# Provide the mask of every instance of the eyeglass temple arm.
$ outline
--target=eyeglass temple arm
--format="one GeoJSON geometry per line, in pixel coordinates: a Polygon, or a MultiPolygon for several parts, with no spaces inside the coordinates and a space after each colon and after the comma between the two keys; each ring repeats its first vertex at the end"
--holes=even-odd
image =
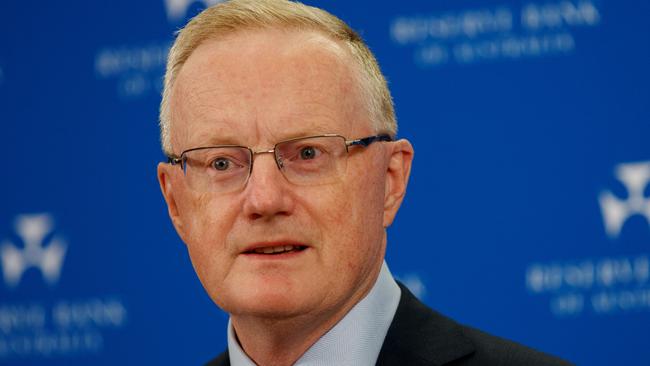
{"type": "Polygon", "coordinates": [[[390,135],[384,134],[380,134],[382,135],[377,135],[359,139],[355,140],[346,141],[347,146],[361,146],[366,147],[373,143],[373,142],[380,141],[385,141],[389,142],[394,140],[393,139],[390,135]]]}
{"type": "Polygon", "coordinates": [[[183,174],[187,175],[187,165],[183,163],[183,158],[175,156],[176,155],[168,155],[167,158],[168,159],[168,163],[172,165],[173,166],[178,166],[183,170],[183,174]]]}
{"type": "Polygon", "coordinates": [[[176,165],[181,163],[182,161],[182,159],[178,157],[172,155],[168,155],[167,158],[167,162],[172,165],[176,165]]]}

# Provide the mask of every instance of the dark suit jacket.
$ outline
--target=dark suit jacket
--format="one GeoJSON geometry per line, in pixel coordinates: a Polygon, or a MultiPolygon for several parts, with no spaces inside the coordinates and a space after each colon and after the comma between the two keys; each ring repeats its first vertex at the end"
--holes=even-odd
{"type": "MultiPolygon", "coordinates": [[[[540,366],[571,365],[567,362],[504,339],[499,338],[460,324],[430,309],[416,298],[407,288],[400,284],[402,293],[398,307],[379,355],[377,365],[382,366],[469,366],[488,365],[511,366],[519,365],[532,366],[540,366]]],[[[230,366],[227,350],[205,366],[230,366]]]]}

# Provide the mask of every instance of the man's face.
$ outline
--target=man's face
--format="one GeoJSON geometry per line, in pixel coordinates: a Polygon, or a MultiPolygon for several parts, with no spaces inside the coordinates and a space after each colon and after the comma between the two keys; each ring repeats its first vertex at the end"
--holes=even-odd
{"type": "MultiPolygon", "coordinates": [[[[410,155],[394,157],[401,143],[376,142],[367,148],[350,148],[346,170],[338,181],[324,185],[298,186],[285,179],[273,160],[273,154],[256,155],[250,179],[240,190],[228,193],[200,192],[189,187],[181,169],[167,164],[159,165],[159,179],[175,226],[188,248],[193,265],[205,289],[219,306],[231,314],[284,318],[304,315],[329,316],[356,303],[373,284],[382,262],[385,250],[385,227],[391,223],[404,191],[408,168],[391,174],[391,166],[410,159],[410,155]],[[278,247],[284,245],[301,246],[304,250],[281,254],[253,254],[250,249],[278,247]]],[[[339,45],[316,33],[269,30],[237,32],[225,39],[207,41],[193,52],[179,74],[171,98],[172,123],[171,130],[172,144],[175,155],[194,147],[228,144],[249,146],[256,150],[267,149],[283,139],[329,133],[341,134],[350,140],[375,134],[355,82],[351,56],[339,45]]]]}

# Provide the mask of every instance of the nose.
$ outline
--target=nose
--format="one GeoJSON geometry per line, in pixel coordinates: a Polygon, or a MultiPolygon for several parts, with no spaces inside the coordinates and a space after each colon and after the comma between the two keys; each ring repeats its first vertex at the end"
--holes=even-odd
{"type": "Polygon", "coordinates": [[[243,212],[250,220],[272,219],[278,216],[289,216],[293,211],[294,201],[292,197],[292,192],[287,181],[280,171],[272,153],[263,153],[255,157],[252,170],[244,191],[245,198],[243,206],[243,212]]]}

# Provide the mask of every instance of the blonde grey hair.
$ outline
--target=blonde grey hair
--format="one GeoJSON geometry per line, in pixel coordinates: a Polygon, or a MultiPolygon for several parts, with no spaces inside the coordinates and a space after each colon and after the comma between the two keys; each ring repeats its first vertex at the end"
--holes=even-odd
{"type": "Polygon", "coordinates": [[[230,0],[208,8],[189,21],[187,25],[179,31],[168,55],[160,112],[160,123],[162,147],[165,153],[172,154],[170,131],[170,98],[175,81],[182,67],[195,49],[208,39],[214,39],[246,29],[257,29],[272,28],[306,30],[313,30],[321,33],[333,40],[346,45],[358,66],[357,71],[359,88],[374,128],[379,132],[395,135],[397,131],[397,126],[392,98],[385,79],[374,56],[360,36],[344,22],[326,11],[300,3],[286,0],[230,0]]]}

